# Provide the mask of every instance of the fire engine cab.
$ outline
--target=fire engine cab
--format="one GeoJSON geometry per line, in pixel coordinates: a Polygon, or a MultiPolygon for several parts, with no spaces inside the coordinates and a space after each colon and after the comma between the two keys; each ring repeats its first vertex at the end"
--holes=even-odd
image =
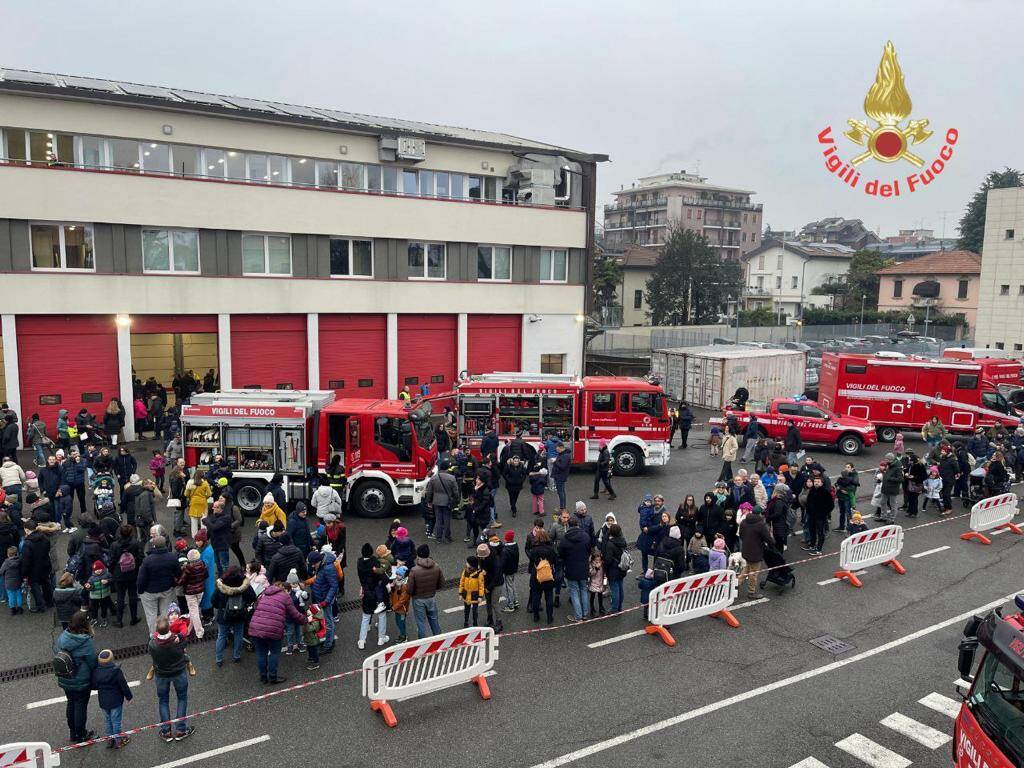
{"type": "MultiPolygon", "coordinates": [[[[969,690],[960,690],[965,699],[955,720],[953,746],[953,760],[956,768],[1009,768],[1024,765],[1024,614],[1004,616],[997,609],[984,616],[971,617],[964,630],[964,637],[959,646],[958,670],[963,680],[968,681],[969,690]],[[979,644],[985,651],[975,672],[974,663],[979,644]]],[[[1018,595],[1015,599],[1017,610],[1024,611],[1024,596],[1018,595]]]]}
{"type": "Polygon", "coordinates": [[[339,455],[347,477],[346,498],[352,511],[370,517],[388,516],[394,505],[418,505],[436,460],[436,445],[430,419],[430,404],[413,407],[399,400],[349,399],[336,400],[332,391],[231,390],[194,395],[182,408],[181,419],[186,466],[206,470],[215,456],[221,454],[232,469],[232,485],[237,503],[245,514],[258,514],[268,484],[274,475],[280,473],[288,500],[310,499],[313,474],[324,470],[334,455],[339,455]]]}
{"type": "Polygon", "coordinates": [[[637,378],[596,376],[580,378],[562,374],[494,373],[469,378],[457,383],[456,394],[459,438],[478,454],[482,436],[494,427],[500,440],[509,440],[522,432],[526,441],[535,446],[555,436],[571,447],[574,464],[597,461],[600,441],[606,439],[613,458],[615,474],[627,476],[640,474],[646,466],[664,466],[669,460],[669,418],[662,386],[637,378]]]}

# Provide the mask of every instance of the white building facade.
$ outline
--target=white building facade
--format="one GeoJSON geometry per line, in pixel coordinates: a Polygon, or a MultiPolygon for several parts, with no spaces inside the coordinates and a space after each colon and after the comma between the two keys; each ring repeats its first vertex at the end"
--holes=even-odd
{"type": "Polygon", "coordinates": [[[745,309],[769,309],[792,318],[800,318],[805,307],[831,307],[831,296],[813,294],[812,290],[826,282],[830,278],[846,274],[854,251],[845,245],[823,243],[807,244],[776,240],[768,240],[760,247],[743,256],[744,289],[743,304],[745,309]]]}
{"type": "Polygon", "coordinates": [[[991,189],[988,194],[977,315],[976,346],[1008,350],[1014,357],[1024,357],[1024,188],[991,189]]]}

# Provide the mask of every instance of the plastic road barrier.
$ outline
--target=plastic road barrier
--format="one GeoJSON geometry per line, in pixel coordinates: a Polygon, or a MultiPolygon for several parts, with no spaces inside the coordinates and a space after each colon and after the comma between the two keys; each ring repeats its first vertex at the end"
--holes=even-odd
{"type": "Polygon", "coordinates": [[[39,742],[23,742],[0,745],[0,768],[49,768],[60,765],[60,756],[52,752],[50,747],[47,743],[39,742]]]}
{"type": "Polygon", "coordinates": [[[906,570],[896,558],[902,550],[904,538],[904,529],[898,525],[886,525],[851,535],[842,542],[840,552],[840,569],[834,573],[836,579],[844,579],[854,586],[860,588],[862,584],[853,571],[880,564],[889,566],[899,574],[905,574],[906,570]]]}
{"type": "Polygon", "coordinates": [[[991,544],[991,539],[981,532],[998,529],[1006,529],[1017,535],[1023,534],[1021,528],[1012,522],[1018,510],[1018,496],[1013,493],[1006,493],[980,501],[972,507],[969,522],[970,531],[959,536],[964,540],[976,540],[985,545],[991,544]]]}
{"type": "Polygon", "coordinates": [[[389,727],[395,727],[398,722],[389,702],[399,701],[445,689],[469,682],[476,683],[482,699],[489,700],[491,696],[484,674],[493,669],[498,654],[498,638],[491,627],[480,627],[449,632],[420,640],[410,641],[379,652],[364,661],[362,667],[362,693],[369,698],[372,710],[380,712],[389,727]]]}
{"type": "Polygon", "coordinates": [[[666,627],[698,617],[709,616],[722,619],[731,627],[739,627],[739,622],[728,609],[737,597],[737,576],[733,570],[717,570],[701,574],[684,577],[663,583],[649,593],[647,634],[657,634],[668,646],[675,646],[675,640],[666,627]]]}

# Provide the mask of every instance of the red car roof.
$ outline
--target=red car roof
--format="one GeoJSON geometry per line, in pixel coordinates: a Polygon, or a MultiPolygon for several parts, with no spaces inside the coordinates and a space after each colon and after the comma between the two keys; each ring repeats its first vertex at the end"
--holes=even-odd
{"type": "Polygon", "coordinates": [[[405,409],[406,401],[396,399],[342,398],[325,407],[322,413],[361,413],[368,412],[386,416],[401,416],[413,409],[405,409]]]}

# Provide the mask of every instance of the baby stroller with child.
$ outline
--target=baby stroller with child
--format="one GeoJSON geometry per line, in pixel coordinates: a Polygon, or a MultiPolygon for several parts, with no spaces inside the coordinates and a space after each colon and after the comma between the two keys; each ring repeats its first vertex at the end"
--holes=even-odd
{"type": "Polygon", "coordinates": [[[783,555],[773,547],[765,547],[765,567],[772,569],[761,579],[760,586],[763,590],[767,584],[771,583],[779,587],[780,591],[787,587],[795,588],[796,579],[792,567],[788,566],[783,555]]]}
{"type": "Polygon", "coordinates": [[[1010,492],[1012,484],[1015,478],[1013,472],[1006,472],[1006,480],[999,480],[989,475],[985,467],[980,465],[970,472],[968,487],[968,496],[964,504],[973,504],[990,497],[1010,492]]]}

